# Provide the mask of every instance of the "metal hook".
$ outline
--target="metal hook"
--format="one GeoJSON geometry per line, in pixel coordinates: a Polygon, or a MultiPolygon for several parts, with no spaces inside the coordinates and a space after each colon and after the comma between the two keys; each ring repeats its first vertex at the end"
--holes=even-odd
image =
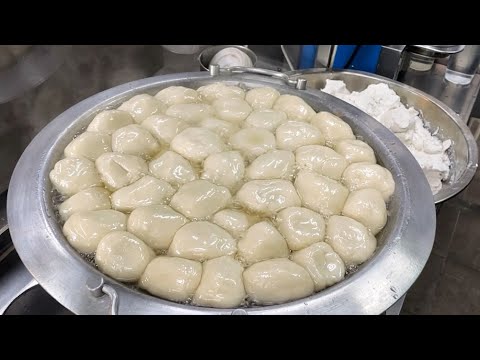
{"type": "Polygon", "coordinates": [[[111,286],[105,283],[104,278],[100,278],[100,283],[93,283],[92,285],[93,280],[89,283],[86,284],[87,288],[94,297],[99,298],[107,294],[111,301],[110,311],[110,315],[117,315],[118,313],[119,300],[118,295],[115,289],[111,286]]]}

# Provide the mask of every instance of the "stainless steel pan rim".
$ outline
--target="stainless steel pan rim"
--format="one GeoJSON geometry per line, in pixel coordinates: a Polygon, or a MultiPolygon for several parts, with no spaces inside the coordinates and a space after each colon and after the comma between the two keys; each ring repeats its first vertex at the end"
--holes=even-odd
{"type": "MultiPolygon", "coordinates": [[[[365,82],[365,89],[368,84],[382,82],[387,84],[395,90],[400,89],[407,92],[419,100],[424,104],[432,104],[447,116],[455,128],[463,137],[462,142],[465,141],[465,154],[461,154],[467,159],[462,159],[462,173],[453,181],[446,183],[440,191],[434,197],[435,203],[438,204],[447,200],[458,194],[470,183],[474,176],[478,166],[478,149],[476,141],[469,128],[461,118],[449,107],[442,102],[430,95],[413,87],[388,78],[367,72],[352,70],[331,70],[316,68],[310,69],[298,70],[286,73],[292,77],[301,77],[307,79],[307,86],[309,86],[308,82],[313,80],[317,86],[319,81],[323,82],[327,79],[343,80],[348,83],[348,77],[360,79],[365,82]]],[[[416,110],[423,110],[418,105],[416,110]]],[[[425,119],[432,123],[433,119],[425,119]]],[[[401,99],[403,101],[409,99],[401,99]]],[[[354,89],[358,91],[361,89],[354,89]]]]}
{"type": "Polygon", "coordinates": [[[327,94],[309,91],[299,91],[285,86],[281,81],[254,75],[236,75],[211,77],[207,72],[168,75],[139,80],[110,89],[91,97],[72,107],[59,116],[40,132],[24,152],[13,174],[8,195],[8,218],[13,241],[19,255],[27,268],[46,291],[68,309],[77,314],[107,314],[112,312],[112,292],[120,314],[381,314],[409,289],[422,270],[431,252],[435,230],[435,213],[433,200],[426,179],[414,158],[397,138],[379,123],[359,110],[327,94]],[[355,132],[365,138],[378,154],[379,161],[390,169],[396,182],[396,189],[390,204],[391,218],[386,227],[381,233],[377,253],[354,274],[347,279],[325,290],[307,298],[281,305],[240,309],[211,309],[173,303],[139,292],[106,276],[95,269],[68,245],[56,220],[51,199],[51,186],[47,175],[75,133],[82,131],[96,113],[104,109],[118,104],[127,98],[142,92],[152,93],[169,86],[178,85],[196,87],[219,81],[234,84],[241,83],[248,87],[271,86],[283,92],[301,96],[316,110],[328,110],[344,118],[352,127],[355,132]],[[100,284],[102,278],[108,286],[108,296],[92,290],[91,284],[100,284]]]}

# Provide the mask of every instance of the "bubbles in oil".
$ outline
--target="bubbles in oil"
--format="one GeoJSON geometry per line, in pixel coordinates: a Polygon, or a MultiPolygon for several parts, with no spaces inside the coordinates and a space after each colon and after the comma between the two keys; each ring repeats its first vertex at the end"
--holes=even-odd
{"type": "Polygon", "coordinates": [[[57,207],[67,199],[67,197],[61,194],[55,189],[54,188],[51,192],[51,194],[52,204],[56,207],[57,207]]]}
{"type": "Polygon", "coordinates": [[[350,276],[358,271],[359,267],[358,265],[350,265],[346,267],[345,272],[345,277],[350,276]]]}
{"type": "Polygon", "coordinates": [[[97,266],[95,260],[95,253],[88,254],[82,253],[80,253],[80,256],[86,261],[92,265],[96,268],[97,268],[97,266]]]}

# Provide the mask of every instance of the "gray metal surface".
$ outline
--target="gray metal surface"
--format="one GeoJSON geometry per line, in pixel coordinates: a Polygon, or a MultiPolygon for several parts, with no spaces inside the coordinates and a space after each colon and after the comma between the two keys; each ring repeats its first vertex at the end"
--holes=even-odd
{"type": "Polygon", "coordinates": [[[26,92],[42,83],[59,68],[64,61],[67,55],[70,50],[70,46],[34,45],[22,59],[10,68],[0,71],[0,104],[5,103],[22,95],[26,92]]]}
{"type": "Polygon", "coordinates": [[[329,95],[313,91],[299,91],[286,86],[280,81],[256,75],[236,75],[212,77],[206,72],[180,74],[144,79],[110,89],[85,100],[66,111],[49,124],[31,143],[21,157],[14,172],[8,195],[8,217],[12,238],[20,258],[42,287],[64,306],[76,314],[110,314],[112,303],[109,296],[94,297],[86,284],[99,283],[101,278],[118,294],[118,314],[231,314],[237,309],[211,309],[173,303],[146,294],[118,282],[101,273],[69,246],[56,219],[51,197],[51,185],[48,179],[48,173],[60,158],[67,143],[89,123],[95,114],[104,109],[116,106],[129,97],[142,92],[153,93],[172,85],[181,85],[194,88],[219,81],[248,87],[271,86],[284,93],[299,95],[317,111],[325,110],[335,113],[349,123],[356,134],[363,137],[376,152],[379,161],[391,171],[397,187],[389,205],[389,221],[378,237],[379,245],[374,256],[345,280],[321,292],[300,300],[280,305],[264,307],[255,307],[243,309],[247,314],[380,314],[393,305],[411,286],[422,270],[430,254],[434,238],[436,218],[433,199],[427,182],[418,164],[406,148],[391,132],[365,113],[329,95]]]}
{"type": "Polygon", "coordinates": [[[26,268],[20,261],[15,261],[17,260],[15,256],[9,256],[9,259],[2,262],[0,268],[2,271],[0,274],[0,315],[4,314],[7,309],[15,299],[29,289],[38,284],[38,283],[32,276],[26,268]]]}
{"type": "MultiPolygon", "coordinates": [[[[15,66],[0,72],[0,97],[8,95],[9,101],[0,105],[0,192],[6,190],[14,168],[22,153],[37,133],[53,119],[68,108],[94,94],[117,85],[151,76],[161,68],[165,68],[163,61],[163,54],[169,51],[164,51],[161,45],[69,45],[48,46],[34,45],[15,66]],[[14,92],[17,97],[10,97],[14,92]]],[[[177,65],[173,72],[191,71],[177,65]]],[[[198,65],[192,55],[190,64],[195,65],[194,71],[198,71],[198,65]]]]}
{"type": "Polygon", "coordinates": [[[385,314],[388,315],[400,315],[400,313],[402,309],[403,304],[405,300],[406,294],[403,295],[403,296],[399,298],[397,302],[388,309],[387,309],[385,314]]]}
{"type": "Polygon", "coordinates": [[[444,140],[448,139],[452,140],[452,168],[450,179],[445,183],[440,191],[434,197],[436,203],[442,202],[456,195],[470,183],[477,169],[478,155],[478,149],[474,138],[470,130],[454,111],[435,98],[411,86],[373,74],[359,71],[328,71],[324,69],[309,69],[288,73],[307,79],[307,88],[322,89],[325,85],[327,79],[343,80],[350,91],[363,91],[369,84],[385,83],[400,96],[402,103],[420,110],[422,114],[433,130],[439,127],[438,136],[444,140]]]}
{"type": "Polygon", "coordinates": [[[469,86],[463,86],[454,84],[447,81],[444,78],[446,66],[441,64],[434,64],[431,70],[426,72],[412,71],[406,71],[398,81],[414,87],[425,92],[446,104],[449,107],[466,123],[469,121],[474,105],[477,99],[480,87],[480,75],[476,74],[469,86]]]}
{"type": "Polygon", "coordinates": [[[405,56],[404,52],[406,45],[383,45],[380,53],[376,71],[379,75],[387,77],[396,80],[399,74],[403,67],[404,57],[405,56]]]}
{"type": "Polygon", "coordinates": [[[2,193],[0,193],[0,235],[4,233],[8,228],[7,216],[6,205],[6,192],[2,193]]]}
{"type": "Polygon", "coordinates": [[[10,238],[8,230],[7,214],[6,207],[7,193],[5,192],[0,194],[0,263],[13,249],[13,245],[10,238]]]}

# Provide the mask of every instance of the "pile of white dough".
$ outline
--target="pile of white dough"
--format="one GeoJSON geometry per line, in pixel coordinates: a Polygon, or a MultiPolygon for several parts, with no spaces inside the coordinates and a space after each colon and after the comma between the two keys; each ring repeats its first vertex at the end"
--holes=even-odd
{"type": "Polygon", "coordinates": [[[322,91],[337,97],[357,107],[377,120],[393,132],[406,146],[418,161],[426,176],[434,195],[442,189],[442,182],[448,179],[451,163],[446,151],[451,147],[451,140],[442,141],[427,129],[417,110],[412,107],[408,108],[400,102],[400,97],[384,83],[369,85],[366,89],[360,92],[350,92],[343,81],[335,80],[327,80],[326,85],[322,91]]]}
{"type": "Polygon", "coordinates": [[[50,174],[53,187],[66,198],[58,207],[66,239],[78,252],[94,255],[96,264],[102,272],[120,281],[136,284],[153,295],[173,301],[209,307],[232,308],[247,304],[276,304],[305,297],[343,280],[347,267],[362,264],[372,256],[377,246],[376,236],[387,223],[387,203],[396,188],[390,171],[378,164],[373,150],[367,143],[356,139],[350,126],[341,119],[327,112],[316,113],[301,97],[281,94],[273,88],[263,87],[246,91],[237,86],[214,83],[195,90],[179,86],[167,87],[155,95],[139,94],[124,102],[118,109],[103,111],[95,116],[86,131],[71,141],[64,151],[64,158],[56,163],[50,174]]]}

